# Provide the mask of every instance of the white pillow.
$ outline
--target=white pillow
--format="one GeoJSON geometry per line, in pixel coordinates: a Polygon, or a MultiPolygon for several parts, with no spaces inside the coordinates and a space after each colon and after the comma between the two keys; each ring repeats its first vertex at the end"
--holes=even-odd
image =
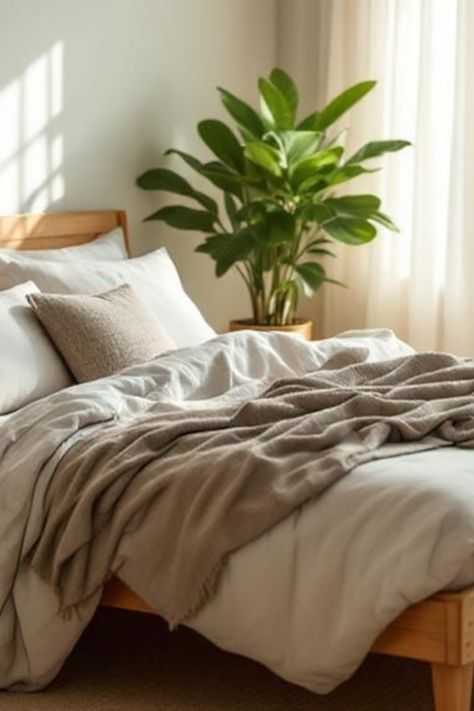
{"type": "Polygon", "coordinates": [[[123,231],[121,227],[118,227],[109,232],[102,234],[92,241],[82,245],[71,247],[54,249],[36,250],[18,250],[0,249],[0,256],[6,259],[11,260],[19,261],[25,258],[32,258],[36,260],[46,261],[51,260],[57,261],[86,260],[102,260],[113,261],[126,259],[128,255],[126,249],[123,231]]]}
{"type": "Polygon", "coordinates": [[[39,292],[38,288],[31,281],[0,293],[0,414],[11,412],[32,401],[68,386],[74,382],[63,361],[55,349],[26,299],[27,294],[39,292]]]}
{"type": "Polygon", "coordinates": [[[197,345],[215,336],[215,332],[206,322],[196,306],[185,292],[175,267],[166,250],[163,248],[143,256],[119,262],[40,262],[26,258],[19,260],[5,260],[0,254],[0,290],[29,280],[34,281],[42,292],[47,293],[98,294],[125,283],[129,284],[147,304],[161,322],[178,347],[197,345]]]}

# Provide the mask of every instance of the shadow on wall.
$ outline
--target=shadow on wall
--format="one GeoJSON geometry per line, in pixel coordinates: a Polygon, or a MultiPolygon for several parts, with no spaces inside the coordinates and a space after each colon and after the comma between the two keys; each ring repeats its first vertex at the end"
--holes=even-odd
{"type": "Polygon", "coordinates": [[[62,170],[64,151],[64,137],[61,131],[61,119],[63,111],[63,81],[64,43],[56,40],[48,49],[32,59],[19,75],[0,86],[0,114],[1,120],[0,143],[0,212],[25,212],[46,210],[65,195],[65,185],[62,170]]]}

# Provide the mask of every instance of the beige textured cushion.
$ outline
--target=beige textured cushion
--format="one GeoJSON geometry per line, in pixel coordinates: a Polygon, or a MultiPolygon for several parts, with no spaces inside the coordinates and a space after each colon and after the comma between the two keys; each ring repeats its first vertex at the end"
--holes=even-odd
{"type": "Polygon", "coordinates": [[[123,369],[152,358],[163,352],[177,347],[158,320],[129,285],[125,284],[105,293],[95,296],[84,295],[30,294],[28,300],[54,343],[63,356],[71,371],[79,382],[89,381],[113,374],[123,369]]]}

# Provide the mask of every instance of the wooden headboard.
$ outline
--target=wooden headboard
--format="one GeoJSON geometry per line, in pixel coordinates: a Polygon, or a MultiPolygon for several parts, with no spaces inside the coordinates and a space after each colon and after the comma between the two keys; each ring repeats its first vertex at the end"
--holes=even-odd
{"type": "Polygon", "coordinates": [[[121,226],[123,230],[127,251],[130,255],[129,238],[126,211],[103,210],[98,211],[70,212],[0,215],[0,248],[7,248],[17,250],[53,249],[58,248],[76,246],[92,241],[100,234],[121,226]]]}

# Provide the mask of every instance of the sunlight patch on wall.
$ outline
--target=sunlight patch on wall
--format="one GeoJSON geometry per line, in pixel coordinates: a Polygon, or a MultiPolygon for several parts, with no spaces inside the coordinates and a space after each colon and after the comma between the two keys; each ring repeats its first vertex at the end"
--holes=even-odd
{"type": "Polygon", "coordinates": [[[30,212],[44,211],[65,194],[65,185],[62,170],[64,151],[64,141],[58,124],[63,110],[63,42],[57,42],[50,50],[33,61],[21,75],[0,90],[0,212],[30,212]]]}

